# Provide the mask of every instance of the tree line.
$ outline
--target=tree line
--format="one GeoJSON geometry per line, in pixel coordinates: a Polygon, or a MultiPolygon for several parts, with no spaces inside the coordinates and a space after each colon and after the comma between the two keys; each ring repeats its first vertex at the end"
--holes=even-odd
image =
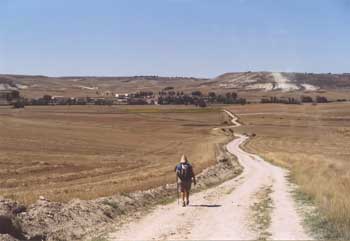
{"type": "Polygon", "coordinates": [[[311,103],[327,103],[330,101],[324,96],[317,96],[314,98],[313,98],[310,96],[302,96],[299,98],[289,97],[287,98],[283,97],[279,97],[273,96],[269,98],[262,98],[260,102],[263,103],[273,103],[292,104],[311,103]]]}
{"type": "Polygon", "coordinates": [[[169,104],[178,105],[194,105],[198,106],[203,107],[207,106],[208,102],[210,104],[246,104],[246,99],[242,98],[239,98],[237,93],[231,92],[224,94],[217,94],[214,92],[209,92],[208,95],[204,95],[201,91],[194,91],[189,94],[185,94],[184,92],[176,91],[173,90],[167,91],[164,90],[159,92],[158,104],[163,105],[169,104]]]}

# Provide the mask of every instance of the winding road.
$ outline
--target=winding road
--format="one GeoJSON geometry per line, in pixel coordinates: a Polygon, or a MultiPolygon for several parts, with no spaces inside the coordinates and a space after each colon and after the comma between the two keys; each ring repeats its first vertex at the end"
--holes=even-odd
{"type": "MultiPolygon", "coordinates": [[[[191,205],[185,208],[178,206],[177,202],[158,206],[145,216],[137,220],[118,227],[116,232],[109,235],[110,240],[185,240],[250,240],[263,238],[281,240],[309,240],[313,238],[307,234],[302,225],[302,217],[298,214],[296,204],[292,198],[290,185],[287,180],[288,171],[268,163],[258,156],[246,152],[239,147],[248,140],[247,136],[236,134],[236,138],[227,145],[227,150],[237,157],[244,170],[242,174],[217,186],[194,194],[191,198],[191,205]]],[[[228,111],[224,111],[231,117],[234,127],[240,126],[236,116],[228,111]]]]}

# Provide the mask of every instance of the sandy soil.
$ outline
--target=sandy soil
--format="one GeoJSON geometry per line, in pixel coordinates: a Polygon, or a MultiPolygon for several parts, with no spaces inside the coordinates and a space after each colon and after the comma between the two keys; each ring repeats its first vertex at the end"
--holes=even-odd
{"type": "MultiPolygon", "coordinates": [[[[286,179],[287,171],[266,162],[258,156],[250,154],[239,148],[249,137],[236,134],[237,138],[227,145],[227,150],[238,157],[239,161],[244,168],[244,172],[238,177],[213,188],[194,194],[191,198],[191,205],[185,208],[178,206],[177,202],[157,207],[144,217],[119,227],[117,231],[108,237],[112,240],[149,240],[154,239],[158,240],[173,239],[206,240],[243,240],[260,238],[263,232],[265,238],[285,240],[292,240],[299,239],[306,240],[311,238],[305,231],[301,223],[301,218],[297,212],[295,204],[290,194],[291,188],[286,179]],[[256,223],[258,219],[252,218],[253,211],[252,207],[261,201],[257,194],[267,187],[271,189],[268,199],[272,208],[268,215],[268,225],[262,226],[256,223]],[[256,230],[257,225],[266,230],[256,230]]],[[[235,126],[240,126],[235,116],[228,112],[232,117],[232,121],[235,126]]]]}

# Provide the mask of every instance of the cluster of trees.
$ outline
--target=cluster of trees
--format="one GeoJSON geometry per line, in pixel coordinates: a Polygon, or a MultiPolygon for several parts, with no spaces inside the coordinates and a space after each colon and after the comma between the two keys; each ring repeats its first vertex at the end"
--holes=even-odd
{"type": "Polygon", "coordinates": [[[130,98],[127,100],[127,104],[132,105],[147,105],[148,103],[145,99],[141,98],[130,98]]]}
{"type": "Polygon", "coordinates": [[[158,95],[161,96],[180,96],[184,95],[184,92],[177,91],[177,92],[172,89],[167,89],[170,88],[174,88],[172,87],[166,87],[166,88],[159,92],[158,95]]]}
{"type": "Polygon", "coordinates": [[[23,97],[20,96],[20,92],[16,90],[12,90],[10,91],[0,91],[0,103],[2,102],[6,104],[4,105],[13,105],[14,108],[23,108],[24,106],[24,101],[23,97]]]}
{"type": "Polygon", "coordinates": [[[242,98],[239,98],[237,93],[233,92],[229,92],[223,95],[221,94],[218,95],[214,92],[209,92],[208,95],[208,102],[211,103],[230,104],[246,104],[246,99],[242,98]]]}
{"type": "Polygon", "coordinates": [[[304,103],[312,103],[313,102],[313,98],[309,96],[301,96],[301,102],[304,103]]]}
{"type": "Polygon", "coordinates": [[[221,94],[217,95],[215,92],[211,92],[206,95],[199,91],[194,91],[189,94],[185,94],[182,92],[176,92],[172,90],[168,91],[162,90],[164,91],[159,92],[158,104],[164,104],[187,105],[194,105],[198,106],[203,107],[207,106],[207,103],[214,104],[246,104],[246,99],[238,98],[238,94],[234,92],[230,92],[223,95],[221,94]]]}
{"type": "Polygon", "coordinates": [[[55,99],[51,97],[53,96],[48,95],[44,95],[44,96],[40,98],[26,99],[25,102],[26,105],[75,105],[77,104],[82,105],[86,104],[87,100],[86,99],[70,98],[63,98],[55,99]]]}
{"type": "Polygon", "coordinates": [[[40,98],[26,99],[24,100],[24,104],[27,105],[85,105],[89,104],[94,105],[112,105],[113,101],[110,99],[104,99],[98,98],[96,99],[88,97],[80,98],[73,98],[65,97],[53,98],[52,96],[48,95],[44,95],[44,96],[40,98]]]}
{"type": "Polygon", "coordinates": [[[5,91],[2,93],[0,93],[0,98],[7,100],[9,102],[14,101],[12,100],[16,100],[20,98],[20,92],[16,90],[11,90],[13,91],[5,91]]]}
{"type": "Polygon", "coordinates": [[[102,105],[113,105],[113,100],[109,99],[91,99],[91,101],[87,103],[84,104],[87,104],[102,105]]]}
{"type": "Polygon", "coordinates": [[[131,94],[130,97],[133,98],[131,97],[136,98],[140,98],[153,97],[154,95],[155,94],[151,91],[141,91],[134,94],[131,94]]]}
{"type": "Polygon", "coordinates": [[[316,96],[316,98],[314,99],[310,96],[301,96],[300,100],[293,97],[285,98],[284,97],[280,98],[274,96],[274,97],[267,98],[263,98],[261,99],[261,103],[275,103],[292,104],[311,103],[328,103],[328,99],[326,97],[322,96],[316,96]]]}
{"type": "Polygon", "coordinates": [[[316,103],[328,103],[328,99],[326,97],[322,96],[317,96],[316,99],[316,103]]]}
{"type": "Polygon", "coordinates": [[[167,87],[165,87],[164,90],[165,91],[173,90],[175,88],[171,86],[167,87]]]}
{"type": "Polygon", "coordinates": [[[274,103],[291,104],[299,104],[301,103],[300,100],[298,100],[292,97],[286,98],[280,98],[273,96],[275,97],[265,98],[261,99],[261,103],[274,103]]]}
{"type": "Polygon", "coordinates": [[[206,103],[203,98],[187,95],[163,95],[158,97],[158,104],[163,105],[169,104],[180,105],[194,105],[204,107],[206,106],[206,103]]]}
{"type": "Polygon", "coordinates": [[[312,102],[319,103],[327,103],[329,102],[327,98],[323,96],[316,96],[316,97],[314,100],[312,97],[308,96],[302,96],[301,98],[301,102],[306,103],[314,103],[312,102]]]}
{"type": "MultiPolygon", "coordinates": [[[[77,98],[61,97],[57,97],[53,98],[52,96],[48,95],[44,95],[43,97],[35,99],[25,99],[25,105],[109,105],[118,104],[116,99],[111,98],[93,98],[89,97],[77,98]]],[[[144,92],[142,91],[137,93],[130,95],[127,99],[125,103],[132,105],[136,105],[155,104],[152,101],[148,102],[146,97],[154,97],[153,92],[144,92]]]]}
{"type": "Polygon", "coordinates": [[[169,104],[182,105],[199,105],[200,99],[200,95],[196,95],[196,93],[192,93],[191,95],[185,94],[181,91],[182,92],[178,91],[176,92],[173,87],[167,87],[158,93],[159,95],[158,100],[158,104],[163,105],[169,104]]]}

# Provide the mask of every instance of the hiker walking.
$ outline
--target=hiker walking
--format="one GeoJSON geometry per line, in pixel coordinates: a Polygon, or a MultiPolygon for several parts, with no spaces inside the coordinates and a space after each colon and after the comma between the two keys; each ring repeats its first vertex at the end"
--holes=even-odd
{"type": "Polygon", "coordinates": [[[190,204],[189,203],[189,196],[192,182],[193,180],[194,185],[196,185],[196,181],[192,165],[189,163],[187,157],[184,155],[182,155],[180,162],[175,168],[176,175],[178,187],[180,190],[182,194],[183,207],[190,204]]]}

